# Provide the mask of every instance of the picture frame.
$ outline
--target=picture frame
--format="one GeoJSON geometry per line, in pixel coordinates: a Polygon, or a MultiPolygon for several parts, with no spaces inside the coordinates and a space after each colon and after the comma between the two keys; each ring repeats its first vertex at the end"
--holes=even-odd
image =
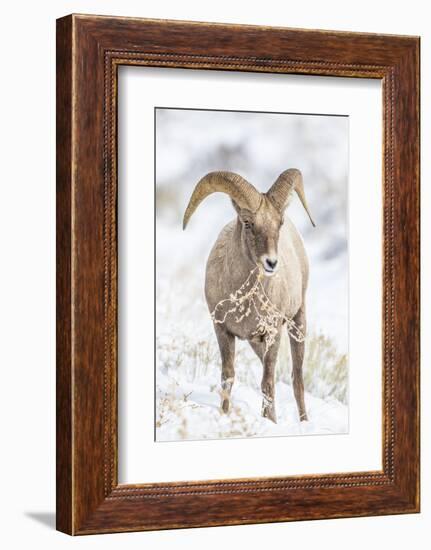
{"type": "Polygon", "coordinates": [[[57,529],[70,535],[378,515],[419,512],[419,161],[419,37],[401,36],[82,15],[71,15],[57,20],[57,450],[57,529]],[[380,79],[383,92],[383,173],[382,358],[383,384],[382,470],[274,477],[126,484],[118,484],[118,284],[117,229],[118,67],[124,65],[191,69],[380,79]]]}

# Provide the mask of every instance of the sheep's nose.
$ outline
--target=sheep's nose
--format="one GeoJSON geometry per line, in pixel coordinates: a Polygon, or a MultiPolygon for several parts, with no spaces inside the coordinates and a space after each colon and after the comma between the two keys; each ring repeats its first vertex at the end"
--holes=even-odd
{"type": "Polygon", "coordinates": [[[267,258],[266,257],[265,262],[266,265],[269,269],[274,270],[278,262],[277,259],[273,258],[267,258]]]}

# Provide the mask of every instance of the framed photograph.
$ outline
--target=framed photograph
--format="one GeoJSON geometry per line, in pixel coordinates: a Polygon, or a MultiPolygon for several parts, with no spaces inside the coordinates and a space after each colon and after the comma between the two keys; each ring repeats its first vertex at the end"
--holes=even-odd
{"type": "Polygon", "coordinates": [[[419,37],[77,15],[57,20],[57,528],[68,535],[419,512],[419,37]]]}

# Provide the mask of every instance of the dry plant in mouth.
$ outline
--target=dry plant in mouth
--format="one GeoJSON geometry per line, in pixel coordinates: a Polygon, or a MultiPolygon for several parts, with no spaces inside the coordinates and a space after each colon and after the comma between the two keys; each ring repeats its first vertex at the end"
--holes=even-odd
{"type": "Polygon", "coordinates": [[[224,299],[218,302],[211,313],[211,318],[215,324],[223,324],[229,315],[234,317],[236,323],[240,323],[245,319],[253,315],[256,323],[256,329],[251,336],[259,336],[263,338],[265,342],[265,354],[274,343],[279,329],[280,324],[286,323],[288,333],[292,338],[298,342],[302,342],[306,339],[301,326],[299,326],[290,318],[281,313],[271,301],[267,295],[262,283],[263,276],[262,267],[258,266],[251,270],[246,280],[235,292],[230,294],[229,298],[224,299]]]}

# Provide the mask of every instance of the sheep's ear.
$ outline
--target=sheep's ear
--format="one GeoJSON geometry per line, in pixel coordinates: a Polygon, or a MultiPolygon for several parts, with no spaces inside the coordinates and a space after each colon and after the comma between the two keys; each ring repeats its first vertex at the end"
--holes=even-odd
{"type": "Polygon", "coordinates": [[[240,215],[241,209],[241,207],[234,201],[235,200],[231,198],[231,201],[234,208],[238,215],[240,215]]]}
{"type": "Polygon", "coordinates": [[[246,208],[241,208],[232,198],[231,200],[232,204],[236,211],[239,217],[242,221],[246,220],[254,219],[255,214],[250,210],[246,208]]]}

